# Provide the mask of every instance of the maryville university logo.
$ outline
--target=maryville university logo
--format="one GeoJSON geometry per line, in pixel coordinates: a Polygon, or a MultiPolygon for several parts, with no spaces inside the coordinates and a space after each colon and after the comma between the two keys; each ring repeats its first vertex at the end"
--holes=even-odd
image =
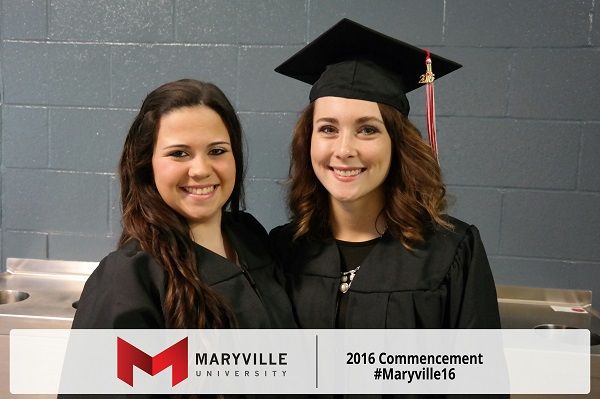
{"type": "Polygon", "coordinates": [[[151,356],[119,337],[117,337],[117,377],[129,385],[133,387],[133,367],[135,366],[153,376],[172,365],[172,386],[176,385],[188,377],[188,337],[183,339],[154,356],[151,356]]]}

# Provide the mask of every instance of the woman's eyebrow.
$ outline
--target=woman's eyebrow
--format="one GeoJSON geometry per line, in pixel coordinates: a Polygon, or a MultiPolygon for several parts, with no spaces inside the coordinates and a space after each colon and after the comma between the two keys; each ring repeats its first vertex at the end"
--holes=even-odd
{"type": "MultiPolygon", "coordinates": [[[[192,147],[186,144],[171,144],[161,148],[166,149],[177,148],[188,149],[192,147]]],[[[231,143],[228,141],[216,141],[208,144],[208,146],[223,145],[227,145],[231,146],[231,143]]]]}
{"type": "Polygon", "coordinates": [[[372,116],[366,116],[364,117],[358,118],[357,121],[359,123],[363,123],[373,121],[380,122],[378,123],[384,124],[384,122],[380,119],[378,117],[372,116]]]}
{"type": "Polygon", "coordinates": [[[318,119],[314,122],[323,122],[332,123],[336,123],[339,121],[335,118],[329,117],[323,117],[318,119]]]}
{"type": "Polygon", "coordinates": [[[229,141],[217,141],[209,143],[209,146],[219,145],[223,145],[223,144],[227,145],[231,145],[229,141]]]}
{"type": "Polygon", "coordinates": [[[161,148],[164,148],[162,149],[178,148],[182,148],[186,149],[190,148],[190,146],[185,144],[171,144],[161,148]]]}

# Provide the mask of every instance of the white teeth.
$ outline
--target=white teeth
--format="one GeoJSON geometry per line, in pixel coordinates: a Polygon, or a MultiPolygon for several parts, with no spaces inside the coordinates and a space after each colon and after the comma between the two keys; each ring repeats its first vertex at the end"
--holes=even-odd
{"type": "Polygon", "coordinates": [[[361,173],[362,171],[362,169],[345,170],[333,169],[335,174],[344,177],[355,176],[361,173]]]}
{"type": "Polygon", "coordinates": [[[213,186],[204,187],[204,188],[184,187],[184,188],[188,193],[200,195],[205,195],[209,194],[214,191],[216,186],[212,185],[213,186]]]}

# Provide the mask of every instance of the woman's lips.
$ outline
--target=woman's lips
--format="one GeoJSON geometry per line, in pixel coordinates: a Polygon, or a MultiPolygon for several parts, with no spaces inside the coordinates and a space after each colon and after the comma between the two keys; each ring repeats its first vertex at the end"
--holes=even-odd
{"type": "Polygon", "coordinates": [[[366,168],[358,167],[342,167],[344,168],[336,167],[330,167],[329,169],[331,170],[336,178],[341,181],[351,181],[355,179],[366,170],[366,168]]]}
{"type": "Polygon", "coordinates": [[[193,186],[181,186],[180,189],[186,193],[192,195],[196,197],[209,197],[213,195],[218,186],[216,183],[215,185],[193,186]]]}

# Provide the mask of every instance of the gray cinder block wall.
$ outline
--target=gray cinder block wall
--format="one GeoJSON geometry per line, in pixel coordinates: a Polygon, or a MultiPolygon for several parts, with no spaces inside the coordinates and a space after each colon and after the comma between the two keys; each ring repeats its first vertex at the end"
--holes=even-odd
{"type": "MultiPolygon", "coordinates": [[[[595,290],[595,307],[600,307],[600,95],[600,4],[593,0],[531,0],[524,2],[488,0],[403,1],[279,0],[155,0],[46,0],[2,0],[0,38],[1,136],[1,258],[10,257],[98,260],[114,246],[119,233],[119,189],[114,170],[128,125],[146,93],[161,83],[187,76],[216,82],[234,102],[244,125],[248,140],[247,200],[249,209],[269,228],[286,221],[281,184],[288,172],[288,139],[298,111],[306,105],[308,86],[277,76],[271,69],[342,17],[348,17],[406,41],[422,46],[465,64],[462,69],[436,83],[441,164],[453,201],[451,213],[480,227],[498,283],[595,290]]],[[[423,126],[423,90],[411,94],[412,115],[418,126],[423,126]]]]}

